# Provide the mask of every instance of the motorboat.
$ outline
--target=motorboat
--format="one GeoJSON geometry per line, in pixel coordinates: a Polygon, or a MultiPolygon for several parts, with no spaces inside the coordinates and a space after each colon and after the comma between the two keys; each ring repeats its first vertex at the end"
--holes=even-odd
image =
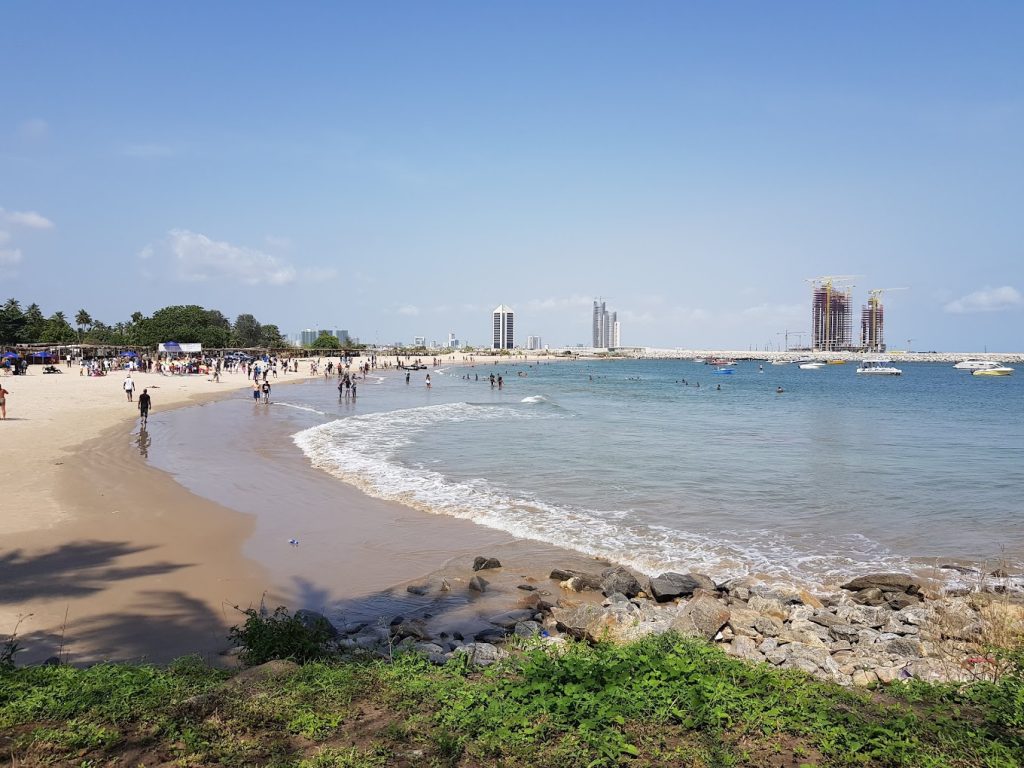
{"type": "Polygon", "coordinates": [[[1008,376],[1012,374],[1014,370],[1013,368],[1006,366],[998,366],[994,367],[973,370],[972,376],[1008,376]]]}
{"type": "Polygon", "coordinates": [[[846,360],[839,359],[837,360],[831,360],[827,361],[828,366],[829,365],[842,365],[846,364],[846,360]]]}
{"type": "Polygon", "coordinates": [[[953,366],[955,369],[972,371],[997,368],[1003,365],[998,361],[975,359],[968,359],[957,363],[953,366]]]}
{"type": "Polygon", "coordinates": [[[865,359],[856,371],[857,374],[880,375],[893,375],[897,376],[902,374],[902,370],[893,366],[890,359],[883,358],[865,359]]]}
{"type": "Polygon", "coordinates": [[[822,362],[815,362],[813,361],[800,364],[799,368],[803,370],[815,370],[823,368],[827,365],[822,362]]]}
{"type": "Polygon", "coordinates": [[[716,374],[727,375],[731,375],[734,373],[734,369],[727,367],[719,367],[712,373],[716,374]]]}
{"type": "Polygon", "coordinates": [[[727,358],[710,358],[705,361],[705,364],[717,366],[721,367],[725,367],[734,366],[736,362],[727,358]]]}
{"type": "Polygon", "coordinates": [[[789,365],[791,361],[785,360],[775,360],[771,362],[771,365],[778,366],[785,365],[789,365]]]}

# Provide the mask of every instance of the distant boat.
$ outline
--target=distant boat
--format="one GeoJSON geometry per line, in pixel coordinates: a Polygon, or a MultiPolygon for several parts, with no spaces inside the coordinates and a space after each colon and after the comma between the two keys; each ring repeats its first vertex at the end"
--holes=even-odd
{"type": "Polygon", "coordinates": [[[898,376],[902,374],[902,370],[893,366],[890,359],[883,358],[865,359],[856,371],[857,374],[874,375],[891,375],[898,376]]]}
{"type": "Polygon", "coordinates": [[[776,360],[771,362],[771,365],[781,366],[782,365],[787,365],[791,363],[791,361],[785,360],[776,360]]]}
{"type": "Polygon", "coordinates": [[[803,370],[815,370],[820,369],[825,367],[825,363],[812,361],[799,364],[799,368],[803,370]]]}
{"type": "Polygon", "coordinates": [[[1014,370],[1013,368],[1006,366],[996,366],[998,367],[993,367],[974,370],[972,376],[1008,376],[1012,374],[1014,370]]]}
{"type": "Polygon", "coordinates": [[[847,360],[830,360],[826,362],[829,365],[842,365],[846,364],[847,360]]]}
{"type": "Polygon", "coordinates": [[[725,358],[710,358],[705,361],[705,364],[719,366],[732,366],[736,365],[736,361],[725,358]]]}
{"type": "Polygon", "coordinates": [[[968,359],[957,363],[953,367],[960,370],[969,370],[971,371],[997,368],[1003,365],[998,361],[974,359],[968,359]]]}
{"type": "Polygon", "coordinates": [[[695,363],[701,364],[705,363],[705,358],[694,358],[693,361],[695,363]]]}
{"type": "Polygon", "coordinates": [[[734,369],[726,367],[718,367],[714,372],[714,374],[730,375],[734,373],[734,369]]]}

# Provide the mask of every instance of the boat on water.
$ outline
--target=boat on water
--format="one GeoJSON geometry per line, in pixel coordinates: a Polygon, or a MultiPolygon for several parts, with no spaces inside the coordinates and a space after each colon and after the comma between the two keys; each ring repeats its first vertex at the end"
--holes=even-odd
{"type": "Polygon", "coordinates": [[[846,364],[847,360],[830,360],[826,362],[829,365],[842,365],[846,364]]]}
{"type": "Polygon", "coordinates": [[[784,365],[788,365],[792,362],[791,361],[785,360],[776,360],[771,362],[771,365],[779,366],[784,365]]]}
{"type": "Polygon", "coordinates": [[[893,375],[898,376],[902,374],[902,370],[893,366],[891,360],[886,358],[865,359],[856,371],[857,374],[874,375],[893,375]]]}
{"type": "Polygon", "coordinates": [[[824,368],[826,364],[822,362],[807,362],[799,365],[799,368],[803,370],[815,370],[819,369],[824,368]]]}
{"type": "Polygon", "coordinates": [[[723,367],[736,366],[736,361],[725,358],[710,358],[705,361],[705,364],[723,367]]]}
{"type": "Polygon", "coordinates": [[[991,377],[1004,376],[1008,376],[1012,374],[1014,370],[1013,368],[1006,366],[998,366],[994,367],[973,370],[972,376],[986,376],[991,377]]]}
{"type": "Polygon", "coordinates": [[[699,364],[703,364],[706,362],[704,358],[697,357],[699,358],[693,358],[693,362],[699,364]]]}
{"type": "Polygon", "coordinates": [[[734,373],[734,369],[727,367],[719,367],[712,373],[717,374],[726,375],[730,375],[734,373]]]}
{"type": "Polygon", "coordinates": [[[953,367],[959,370],[966,370],[973,371],[998,368],[1004,364],[998,361],[975,359],[968,359],[956,363],[953,367]]]}

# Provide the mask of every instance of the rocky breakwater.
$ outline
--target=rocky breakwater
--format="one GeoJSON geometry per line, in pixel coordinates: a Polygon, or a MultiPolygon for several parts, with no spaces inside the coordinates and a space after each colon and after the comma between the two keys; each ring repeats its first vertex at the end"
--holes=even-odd
{"type": "MultiPolygon", "coordinates": [[[[727,654],[752,662],[798,670],[844,685],[863,685],[915,678],[928,681],[966,681],[992,672],[986,646],[994,640],[1020,631],[1024,614],[1018,599],[1002,594],[937,595],[926,591],[921,581],[908,574],[882,573],[853,578],[834,594],[816,595],[794,586],[760,583],[746,577],[718,583],[701,573],[666,573],[644,582],[626,568],[610,566],[596,572],[555,568],[548,582],[507,572],[496,559],[479,557],[469,573],[407,588],[408,593],[425,601],[423,615],[387,617],[342,628],[335,641],[340,649],[383,655],[404,651],[420,652],[439,665],[461,656],[474,665],[486,666],[507,655],[503,646],[511,637],[538,638],[540,642],[558,644],[568,637],[585,641],[631,642],[651,635],[672,632],[704,639],[720,646],[727,654]],[[504,610],[479,617],[471,632],[447,630],[427,608],[460,589],[470,605],[484,593],[501,598],[504,610]]],[[[302,612],[314,622],[324,617],[302,612]]]]}

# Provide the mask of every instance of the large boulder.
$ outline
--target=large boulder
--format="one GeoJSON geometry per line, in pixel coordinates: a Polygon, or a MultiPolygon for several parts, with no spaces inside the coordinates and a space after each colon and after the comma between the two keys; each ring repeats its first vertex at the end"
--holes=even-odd
{"type": "Polygon", "coordinates": [[[670,627],[667,620],[660,622],[646,621],[642,613],[631,602],[604,607],[592,604],[585,604],[553,607],[551,614],[559,631],[576,639],[590,641],[607,641],[621,643],[632,642],[648,635],[666,631],[670,627]]]}
{"type": "Polygon", "coordinates": [[[334,639],[339,635],[337,628],[323,614],[316,611],[305,609],[300,609],[295,612],[294,617],[297,620],[307,629],[311,631],[320,631],[326,634],[327,638],[334,639]]]}
{"type": "Polygon", "coordinates": [[[884,593],[889,592],[900,592],[908,594],[919,594],[921,587],[921,582],[911,575],[899,573],[877,573],[858,577],[841,586],[842,589],[854,592],[858,592],[868,589],[877,589],[884,593]]]}
{"type": "Polygon", "coordinates": [[[579,592],[587,590],[594,591],[602,591],[602,577],[599,575],[571,570],[556,569],[551,572],[550,577],[560,582],[560,586],[569,590],[579,592]]]}
{"type": "Polygon", "coordinates": [[[490,623],[506,629],[512,629],[518,622],[534,619],[536,611],[528,609],[516,609],[488,618],[490,623]]]}
{"type": "Polygon", "coordinates": [[[705,575],[693,573],[683,574],[668,572],[650,580],[650,594],[659,602],[666,602],[679,597],[689,597],[698,589],[703,589],[709,591],[714,591],[716,587],[713,581],[705,575]]]}
{"type": "Polygon", "coordinates": [[[472,642],[456,648],[453,654],[458,655],[464,655],[468,657],[468,661],[471,666],[490,666],[508,655],[495,645],[484,642],[472,642]]]}
{"type": "Polygon", "coordinates": [[[617,593],[624,595],[628,598],[636,597],[643,589],[641,584],[631,572],[621,567],[614,567],[602,571],[600,584],[602,593],[607,596],[617,593]]]}
{"type": "Polygon", "coordinates": [[[672,621],[671,628],[685,635],[702,637],[709,640],[713,639],[717,634],[728,622],[730,618],[730,609],[717,600],[707,595],[701,595],[689,600],[678,613],[678,618],[672,621]]]}
{"type": "Polygon", "coordinates": [[[501,568],[502,566],[498,559],[479,556],[474,559],[472,567],[474,571],[489,569],[501,568]]]}

